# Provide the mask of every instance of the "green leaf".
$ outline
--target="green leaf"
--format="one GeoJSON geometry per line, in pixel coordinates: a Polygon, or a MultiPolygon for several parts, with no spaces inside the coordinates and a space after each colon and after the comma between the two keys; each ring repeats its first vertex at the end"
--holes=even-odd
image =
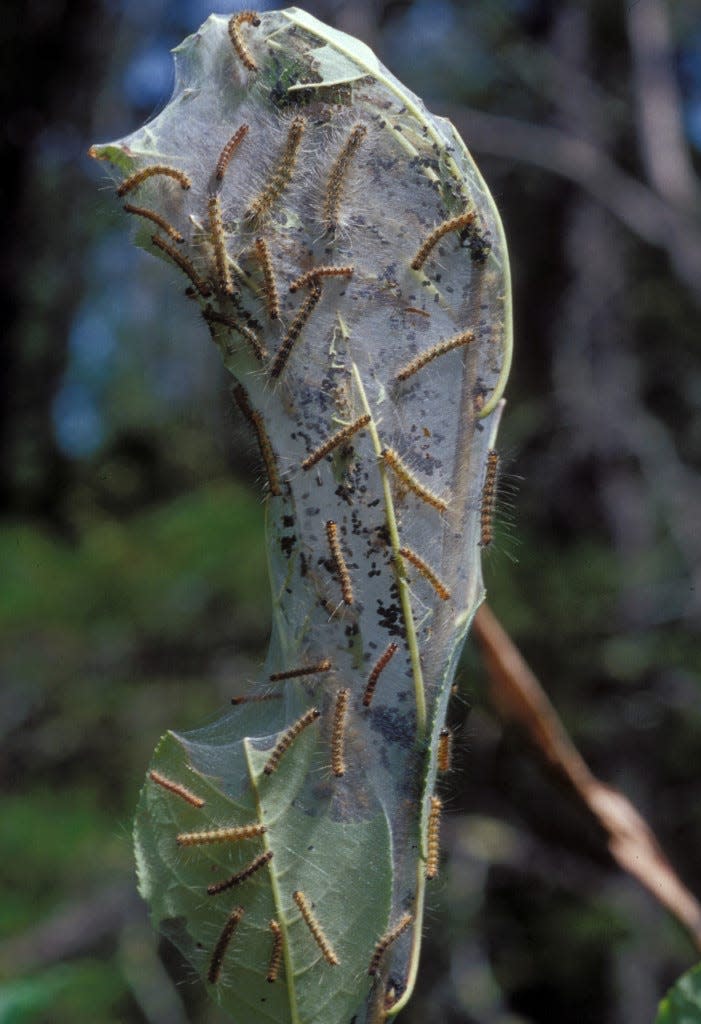
{"type": "Polygon", "coordinates": [[[167,735],[156,752],[153,767],[169,779],[182,780],[193,793],[207,801],[200,809],[149,780],[141,796],[136,826],[138,870],[142,895],[149,901],[160,927],[207,977],[212,963],[212,949],[234,905],[244,904],[245,913],[224,959],[221,979],[212,987],[222,1003],[243,1024],[258,1022],[265,1015],[277,1021],[349,1020],[357,1004],[360,985],[368,990],[367,968],[377,934],[382,932],[390,907],[392,870],[387,822],[377,802],[360,793],[350,816],[338,799],[311,729],[297,741],[294,757],[283,757],[274,776],[262,772],[269,755],[270,740],[302,706],[274,709],[251,705],[238,709],[214,727],[184,736],[167,735]],[[218,827],[241,826],[261,822],[269,829],[264,835],[236,842],[179,847],[175,835],[218,827]],[[314,902],[314,911],[340,963],[329,966],[294,903],[293,891],[299,889],[314,902]],[[241,872],[258,856],[270,850],[273,858],[241,885],[214,896],[203,896],[208,886],[241,872]],[[266,982],[273,944],[270,919],[280,922],[286,956],[276,984],[266,982]],[[320,997],[320,986],[327,975],[328,991],[320,997]],[[248,737],[231,743],[225,738],[233,734],[248,737]]]}
{"type": "Polygon", "coordinates": [[[681,976],[661,1001],[656,1019],[655,1024],[701,1024],[701,963],[681,976]]]}

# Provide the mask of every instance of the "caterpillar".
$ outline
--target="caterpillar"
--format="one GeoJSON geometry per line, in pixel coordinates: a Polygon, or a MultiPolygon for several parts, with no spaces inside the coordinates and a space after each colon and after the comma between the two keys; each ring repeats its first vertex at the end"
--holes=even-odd
{"type": "Polygon", "coordinates": [[[338,536],[338,529],[335,521],[329,520],[326,524],[326,531],[328,542],[336,572],[340,579],[343,600],[346,605],[353,605],[353,591],[351,579],[341,548],[338,536]]]}
{"type": "Polygon", "coordinates": [[[191,261],[185,256],[176,250],[164,239],[157,235],[152,235],[151,240],[152,244],[168,255],[173,262],[188,276],[197,292],[204,297],[208,297],[213,293],[210,284],[199,275],[191,261]]]}
{"type": "Polygon", "coordinates": [[[207,886],[207,893],[211,896],[218,895],[234,887],[239,885],[248,879],[268,863],[269,863],[273,856],[273,851],[269,850],[257,857],[243,869],[228,878],[216,883],[213,883],[207,886]]]}
{"type": "Polygon", "coordinates": [[[398,650],[398,646],[395,642],[391,642],[375,664],[368,678],[365,689],[362,702],[365,707],[369,707],[371,703],[379,677],[398,650]]]}
{"type": "Polygon", "coordinates": [[[152,781],[166,790],[178,796],[194,807],[200,808],[205,805],[205,800],[199,797],[184,786],[181,785],[169,779],[156,770],[152,770],[147,774],[152,781]]]}
{"type": "Polygon", "coordinates": [[[441,600],[446,601],[450,599],[451,595],[450,591],[440,579],[437,575],[417,553],[408,547],[401,547],[398,553],[403,557],[407,559],[433,587],[441,600]]]}
{"type": "Polygon", "coordinates": [[[326,266],[322,265],[313,268],[303,274],[292,282],[289,287],[289,291],[293,293],[310,284],[315,282],[321,277],[344,276],[352,276],[355,268],[351,265],[339,266],[326,266]]]}
{"type": "Polygon", "coordinates": [[[235,931],[245,912],[243,907],[239,906],[230,913],[213,951],[207,975],[209,983],[213,985],[219,981],[223,965],[223,960],[235,931]]]}
{"type": "Polygon", "coordinates": [[[273,945],[268,968],[266,979],[268,983],[274,983],[277,979],[281,963],[283,938],[281,929],[279,923],[273,919],[268,923],[273,935],[273,945]]]}
{"type": "Polygon", "coordinates": [[[299,909],[304,920],[326,961],[331,966],[338,966],[340,961],[312,910],[303,892],[297,889],[292,895],[299,909]]]}
{"type": "Polygon", "coordinates": [[[246,215],[250,219],[259,219],[268,212],[274,203],[279,199],[289,183],[297,161],[298,153],[307,124],[306,117],[298,116],[292,121],[282,153],[274,170],[266,185],[257,197],[252,201],[246,215]]]}
{"type": "Polygon", "coordinates": [[[234,295],[234,287],[226,249],[220,197],[216,194],[208,198],[208,208],[211,234],[215,255],[219,283],[223,292],[228,295],[234,295]]]}
{"type": "Polygon", "coordinates": [[[289,748],[300,733],[320,717],[320,713],[318,709],[314,707],[306,712],[289,727],[282,735],[269,758],[264,767],[264,774],[269,775],[276,771],[281,758],[289,748]]]}
{"type": "Polygon", "coordinates": [[[382,451],[382,457],[387,465],[389,465],[401,482],[418,497],[423,501],[442,512],[446,511],[448,506],[447,500],[435,494],[431,490],[421,483],[409,469],[393,448],[386,447],[382,451]]]}
{"type": "Polygon", "coordinates": [[[368,975],[373,976],[377,974],[381,960],[389,946],[394,942],[409,928],[413,921],[413,915],[407,912],[395,926],[387,931],[377,942],[368,970],[368,975]]]}
{"type": "Polygon", "coordinates": [[[231,705],[238,706],[249,703],[257,703],[266,702],[270,700],[282,699],[283,694],[279,692],[270,692],[270,693],[250,695],[239,695],[231,698],[231,705]]]}
{"type": "Polygon", "coordinates": [[[452,759],[452,732],[447,728],[443,728],[440,733],[438,746],[437,757],[438,770],[442,773],[450,772],[452,759]]]}
{"type": "Polygon", "coordinates": [[[267,358],[267,351],[255,331],[240,322],[233,317],[213,309],[208,305],[202,311],[202,316],[208,324],[218,324],[236,332],[247,342],[256,359],[261,362],[267,358]]]}
{"type": "Polygon", "coordinates": [[[240,28],[241,24],[249,24],[255,27],[260,26],[260,19],[256,12],[248,10],[234,15],[229,19],[228,26],[229,37],[234,48],[244,66],[251,71],[257,71],[257,65],[255,61],[246,46],[241,35],[240,28]]]}
{"type": "Polygon", "coordinates": [[[150,178],[156,176],[164,176],[169,177],[180,183],[183,190],[190,190],[192,183],[191,179],[183,170],[165,165],[158,164],[145,167],[135,172],[120,183],[117,189],[117,196],[121,197],[133,190],[150,178]]]}
{"type": "Polygon", "coordinates": [[[357,124],[351,131],[331,169],[328,179],[323,206],[322,217],[326,229],[329,233],[336,228],[339,217],[342,190],[351,162],[367,133],[367,127],[362,124],[357,124]]]}
{"type": "Polygon", "coordinates": [[[305,300],[289,328],[282,343],[275,356],[270,369],[270,376],[274,379],[279,377],[286,365],[294,344],[305,326],[321,297],[321,286],[316,282],[312,287],[309,295],[305,300]]]}
{"type": "Polygon", "coordinates": [[[274,673],[269,676],[271,682],[287,680],[304,676],[324,673],[331,670],[332,664],[330,659],[326,658],[317,663],[274,673]]]}
{"type": "Polygon", "coordinates": [[[500,458],[498,452],[492,449],[488,451],[485,476],[482,492],[480,515],[480,545],[487,548],[493,540],[493,519],[496,500],[498,472],[500,458]]]}
{"type": "Polygon", "coordinates": [[[258,411],[251,408],[246,392],[241,385],[235,385],[232,390],[234,397],[242,412],[252,425],[256,434],[261,455],[266,468],[270,493],[274,496],[281,496],[282,490],[275,455],[262,417],[258,411]]]}
{"type": "Polygon", "coordinates": [[[428,822],[427,843],[427,852],[425,873],[428,880],[434,880],[438,875],[440,852],[440,824],[442,809],[442,800],[434,794],[431,798],[428,822]]]}
{"type": "Polygon", "coordinates": [[[342,428],[330,437],[304,459],[301,464],[303,470],[309,470],[333,450],[343,444],[355,434],[366,427],[370,422],[371,418],[370,414],[364,414],[351,423],[342,428]]]}
{"type": "Polygon", "coordinates": [[[396,373],[396,381],[404,382],[432,361],[440,356],[474,341],[474,333],[470,331],[465,331],[446,341],[436,344],[426,351],[418,355],[396,373]]]}
{"type": "Polygon", "coordinates": [[[410,264],[413,270],[418,271],[423,265],[431,251],[441,238],[452,231],[459,231],[471,225],[475,218],[475,211],[468,211],[464,213],[446,220],[437,226],[424,240],[410,264]]]}
{"type": "Polygon", "coordinates": [[[258,237],[255,243],[255,249],[257,257],[263,273],[265,294],[269,318],[273,320],[278,319],[280,314],[279,299],[269,249],[267,244],[264,238],[258,237]]]}
{"type": "Polygon", "coordinates": [[[129,203],[125,203],[122,208],[127,212],[144,218],[149,220],[164,231],[172,240],[178,243],[182,243],[184,239],[183,235],[161,215],[154,211],[147,208],[136,206],[129,203]]]}
{"type": "Polygon", "coordinates": [[[337,777],[344,776],[346,768],[344,756],[345,724],[350,693],[350,688],[343,688],[337,692],[334,711],[332,741],[332,772],[337,777]]]}
{"type": "Polygon", "coordinates": [[[231,159],[249,130],[249,124],[243,123],[230,138],[223,148],[218,158],[215,170],[215,176],[218,181],[222,182],[231,159]]]}
{"type": "Polygon", "coordinates": [[[247,825],[221,828],[212,830],[206,830],[177,834],[176,841],[179,846],[206,845],[223,842],[236,842],[263,835],[267,830],[265,825],[258,823],[252,823],[247,825]]]}

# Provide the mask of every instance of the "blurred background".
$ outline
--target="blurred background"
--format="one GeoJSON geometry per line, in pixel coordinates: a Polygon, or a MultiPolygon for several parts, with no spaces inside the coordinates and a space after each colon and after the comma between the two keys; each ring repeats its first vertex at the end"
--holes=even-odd
{"type": "MultiPolygon", "coordinates": [[[[170,50],[211,12],[235,8],[207,0],[28,0],[6,7],[0,20],[3,200],[0,486],[3,519],[0,535],[0,1023],[5,1024],[224,1024],[172,949],[158,946],[135,891],[130,836],[132,812],[152,749],[165,728],[188,729],[212,718],[262,661],[269,627],[260,473],[254,445],[229,400],[228,380],[174,273],[132,247],[130,229],[101,167],[87,160],[87,145],[127,134],[165,105],[173,83],[170,50]]],[[[648,820],[685,883],[701,895],[701,477],[701,7],[692,0],[415,0],[343,2],[307,2],[311,13],[364,39],[401,80],[456,123],[496,196],[510,244],[515,293],[515,363],[501,435],[506,464],[497,542],[485,565],[489,600],[529,659],[593,771],[627,794],[648,820]]],[[[420,981],[405,1024],[647,1024],[664,989],[698,958],[689,939],[645,891],[616,868],[595,822],[490,708],[479,654],[469,643],[459,673],[461,697],[451,710],[459,762],[447,788],[446,863],[430,898],[420,981]]]]}

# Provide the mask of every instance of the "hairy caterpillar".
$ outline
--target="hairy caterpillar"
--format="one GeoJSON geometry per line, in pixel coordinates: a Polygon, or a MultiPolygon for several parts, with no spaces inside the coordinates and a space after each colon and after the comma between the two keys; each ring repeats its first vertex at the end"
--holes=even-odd
{"type": "Polygon", "coordinates": [[[305,895],[302,891],[297,890],[293,893],[293,897],[308,928],[322,953],[325,960],[331,966],[337,966],[340,961],[324,932],[305,895]]]}
{"type": "Polygon", "coordinates": [[[320,717],[320,711],[316,708],[311,708],[297,719],[294,723],[285,730],[278,741],[272,753],[266,762],[263,770],[267,776],[277,770],[280,760],[298,736],[310,725],[320,717]]]}
{"type": "Polygon", "coordinates": [[[369,414],[365,414],[356,420],[342,428],[326,440],[316,449],[305,458],[301,463],[302,469],[309,470],[333,450],[346,442],[356,433],[366,427],[369,423],[371,418],[369,414]]]}
{"type": "Polygon", "coordinates": [[[368,708],[371,703],[379,677],[398,650],[398,646],[395,642],[391,642],[375,664],[369,676],[365,689],[363,697],[363,705],[368,708]]]}
{"type": "Polygon", "coordinates": [[[329,174],[323,206],[322,218],[327,231],[333,231],[337,225],[342,194],[342,188],[352,160],[355,154],[367,133],[367,127],[359,123],[353,128],[334,163],[329,174]]]}

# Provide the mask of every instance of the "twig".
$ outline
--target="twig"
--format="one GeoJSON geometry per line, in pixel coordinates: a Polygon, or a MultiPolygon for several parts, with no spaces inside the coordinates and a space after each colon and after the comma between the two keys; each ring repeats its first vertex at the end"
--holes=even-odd
{"type": "Polygon", "coordinates": [[[520,653],[489,608],[483,604],[475,617],[473,630],[481,646],[491,682],[491,698],[502,719],[517,723],[527,734],[543,757],[564,776],[607,834],[609,851],[620,867],[638,880],[686,929],[697,948],[701,951],[701,907],[694,896],[683,884],[666,858],[651,829],[625,796],[594,777],[572,742],[550,701],[520,653]]]}
{"type": "Polygon", "coordinates": [[[632,59],[632,81],[638,113],[638,136],[642,159],[649,182],[669,203],[692,211],[699,201],[699,189],[685,136],[682,112],[683,105],[674,65],[673,43],[671,38],[669,5],[662,0],[640,0],[627,5],[625,18],[632,59]]]}

